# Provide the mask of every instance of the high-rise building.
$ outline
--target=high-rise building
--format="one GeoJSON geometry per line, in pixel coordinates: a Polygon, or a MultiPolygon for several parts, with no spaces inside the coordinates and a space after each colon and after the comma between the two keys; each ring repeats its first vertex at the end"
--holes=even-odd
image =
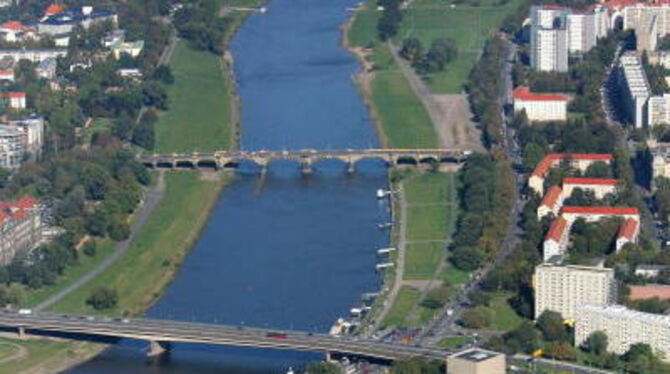
{"type": "Polygon", "coordinates": [[[473,348],[452,355],[447,358],[447,372],[451,374],[506,374],[506,359],[503,353],[490,351],[477,348],[473,348]]]}
{"type": "Polygon", "coordinates": [[[617,77],[618,85],[622,94],[623,106],[624,112],[629,122],[633,123],[636,128],[642,128],[647,122],[647,101],[650,96],[650,86],[642,66],[641,60],[636,52],[626,52],[621,57],[617,77]]]}
{"type": "Polygon", "coordinates": [[[598,39],[606,37],[609,27],[609,16],[606,8],[599,4],[591,9],[581,11],[573,10],[567,16],[568,44],[568,49],[570,54],[580,55],[587,52],[597,44],[598,39]]]}
{"type": "Polygon", "coordinates": [[[536,267],[534,277],[535,299],[535,318],[539,317],[546,310],[558,312],[567,320],[575,320],[577,312],[577,307],[581,305],[607,305],[612,304],[616,301],[617,293],[617,286],[613,269],[599,267],[577,266],[572,265],[564,266],[558,266],[547,264],[541,264],[536,267]]]}
{"type": "Polygon", "coordinates": [[[531,7],[530,62],[532,67],[538,71],[551,71],[568,72],[568,46],[567,17],[569,10],[563,7],[544,5],[531,7]]]}
{"type": "Polygon", "coordinates": [[[22,253],[34,248],[42,242],[44,237],[43,234],[44,225],[42,219],[42,211],[37,200],[29,196],[25,196],[14,202],[0,202],[0,264],[5,265],[9,263],[17,254],[22,253]]]}
{"type": "Polygon", "coordinates": [[[633,344],[640,343],[648,344],[654,351],[658,351],[664,354],[666,361],[670,356],[670,316],[664,315],[645,313],[628,309],[620,305],[584,305],[578,306],[575,327],[575,345],[582,345],[591,334],[596,331],[603,331],[608,336],[608,351],[623,355],[633,344]]]}

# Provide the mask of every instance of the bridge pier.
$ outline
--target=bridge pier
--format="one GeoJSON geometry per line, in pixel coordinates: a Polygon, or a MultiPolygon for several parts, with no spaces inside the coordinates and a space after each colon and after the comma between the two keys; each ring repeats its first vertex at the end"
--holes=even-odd
{"type": "Polygon", "coordinates": [[[355,163],[352,161],[348,161],[346,164],[347,169],[347,173],[352,174],[355,172],[355,163]]]}
{"type": "Polygon", "coordinates": [[[17,329],[18,338],[22,340],[26,338],[26,336],[25,327],[21,326],[20,325],[17,329]]]}
{"type": "Polygon", "coordinates": [[[148,357],[156,357],[161,355],[165,353],[170,350],[169,343],[152,340],[153,341],[149,341],[149,346],[147,354],[148,357]]]}
{"type": "Polygon", "coordinates": [[[312,163],[310,159],[303,159],[300,163],[300,172],[304,175],[308,175],[313,173],[312,163]]]}

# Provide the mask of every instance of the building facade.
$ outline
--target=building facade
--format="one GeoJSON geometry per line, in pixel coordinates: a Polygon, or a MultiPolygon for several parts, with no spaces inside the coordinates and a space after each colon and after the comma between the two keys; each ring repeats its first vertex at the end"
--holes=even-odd
{"type": "Polygon", "coordinates": [[[537,71],[552,71],[567,72],[568,68],[568,42],[567,21],[568,9],[555,6],[545,5],[543,6],[532,6],[530,12],[531,25],[530,46],[530,63],[532,68],[537,71]]]}
{"type": "Polygon", "coordinates": [[[608,337],[607,350],[621,355],[627,352],[631,345],[638,343],[646,343],[655,351],[661,352],[664,356],[666,361],[670,358],[670,316],[666,315],[645,313],[628,309],[620,305],[591,305],[585,304],[578,307],[575,328],[575,345],[582,345],[591,334],[596,331],[603,331],[608,337]]]}
{"type": "Polygon", "coordinates": [[[621,92],[622,106],[623,111],[628,121],[635,125],[636,128],[641,128],[647,124],[648,115],[647,112],[647,101],[651,94],[650,87],[639,56],[634,52],[626,52],[621,57],[617,75],[617,83],[621,92]]]}
{"type": "Polygon", "coordinates": [[[506,359],[503,353],[496,352],[485,350],[478,348],[474,348],[451,355],[447,357],[447,372],[451,374],[506,374],[506,359]]]}
{"type": "Polygon", "coordinates": [[[578,314],[577,307],[583,305],[608,305],[616,302],[617,292],[617,285],[613,269],[599,267],[577,266],[572,265],[564,266],[558,266],[547,264],[541,264],[536,267],[533,279],[535,292],[535,318],[539,317],[546,310],[558,312],[567,320],[574,320],[578,314]]]}
{"type": "Polygon", "coordinates": [[[524,110],[529,121],[565,121],[567,118],[567,106],[568,96],[561,94],[537,93],[531,93],[528,87],[520,86],[513,91],[514,107],[515,114],[524,110]]]}
{"type": "Polygon", "coordinates": [[[566,198],[570,197],[575,189],[579,189],[593,192],[597,199],[603,199],[608,194],[612,194],[616,193],[617,179],[609,178],[592,178],[571,177],[567,178],[564,178],[562,183],[563,187],[563,192],[566,198]]]}
{"type": "Polygon", "coordinates": [[[0,202],[0,264],[5,265],[11,262],[17,254],[24,253],[38,246],[43,240],[43,233],[42,211],[37,200],[29,196],[25,196],[15,202],[0,202]]]}
{"type": "Polygon", "coordinates": [[[577,153],[571,154],[551,153],[546,155],[543,159],[539,161],[531,175],[528,182],[530,188],[542,197],[544,194],[544,178],[551,168],[558,166],[561,161],[566,160],[570,163],[571,166],[583,172],[592,164],[596,162],[603,162],[610,165],[613,158],[612,154],[585,154],[577,153]]]}

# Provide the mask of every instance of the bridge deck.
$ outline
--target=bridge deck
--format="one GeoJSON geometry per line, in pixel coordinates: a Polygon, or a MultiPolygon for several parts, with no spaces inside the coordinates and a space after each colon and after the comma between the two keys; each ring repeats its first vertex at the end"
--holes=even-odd
{"type": "Polygon", "coordinates": [[[384,343],[373,340],[359,339],[355,337],[336,337],[325,334],[315,334],[306,332],[269,329],[143,318],[126,319],[44,313],[25,315],[10,311],[0,312],[0,326],[11,328],[24,328],[30,330],[137,339],[164,342],[184,342],[257,347],[332,352],[365,356],[391,360],[416,356],[423,356],[443,360],[449,352],[437,349],[406,345],[384,343]]]}

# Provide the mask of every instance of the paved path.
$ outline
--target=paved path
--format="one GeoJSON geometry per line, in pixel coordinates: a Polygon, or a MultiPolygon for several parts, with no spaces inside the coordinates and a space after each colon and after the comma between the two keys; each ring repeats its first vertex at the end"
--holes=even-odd
{"type": "Polygon", "coordinates": [[[398,189],[393,196],[394,196],[399,206],[400,214],[399,216],[400,222],[399,236],[397,246],[397,259],[395,269],[394,281],[391,290],[387,296],[382,309],[375,319],[375,322],[371,331],[375,331],[378,330],[382,322],[388,313],[395,301],[402,284],[404,275],[406,249],[407,221],[407,201],[402,183],[400,183],[398,189]]]}
{"type": "Polygon", "coordinates": [[[165,190],[164,174],[161,171],[156,185],[146,190],[144,201],[136,213],[130,228],[130,234],[127,239],[117,243],[112,254],[108,256],[102,262],[92,269],[86,274],[65,288],[54,294],[34,307],[35,310],[42,310],[54,304],[59,301],[67,295],[76,290],[86,283],[100,274],[119,259],[122,255],[126,253],[130,244],[136,236],[154,209],[163,197],[165,190]]]}

